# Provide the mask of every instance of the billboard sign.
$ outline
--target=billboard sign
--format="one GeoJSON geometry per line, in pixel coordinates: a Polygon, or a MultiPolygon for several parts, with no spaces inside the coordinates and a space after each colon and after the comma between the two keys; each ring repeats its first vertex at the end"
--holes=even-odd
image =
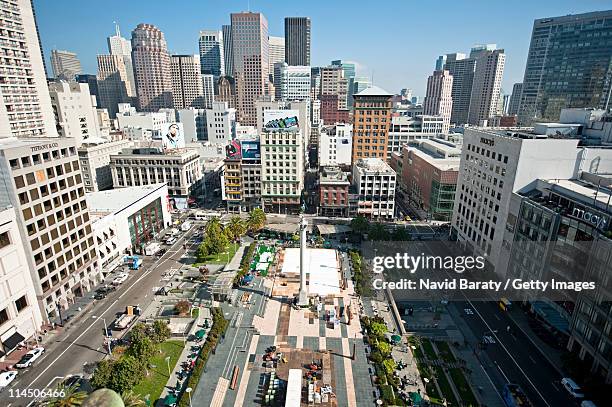
{"type": "Polygon", "coordinates": [[[181,148],[185,148],[185,140],[183,127],[183,123],[167,123],[162,129],[162,143],[164,150],[169,150],[181,148]]]}
{"type": "Polygon", "coordinates": [[[261,160],[260,145],[260,140],[245,140],[241,142],[241,151],[243,160],[261,160]]]}
{"type": "Polygon", "coordinates": [[[298,120],[299,110],[266,110],[264,113],[264,123],[263,128],[268,131],[280,130],[285,131],[299,131],[299,122],[298,120]]]}
{"type": "Polygon", "coordinates": [[[240,159],[241,157],[241,146],[239,141],[235,139],[234,138],[226,147],[226,158],[235,159],[240,159]]]}

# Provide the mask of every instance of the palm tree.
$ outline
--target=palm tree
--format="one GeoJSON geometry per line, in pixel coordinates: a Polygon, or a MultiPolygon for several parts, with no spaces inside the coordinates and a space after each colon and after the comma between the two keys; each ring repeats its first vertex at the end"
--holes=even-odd
{"type": "Polygon", "coordinates": [[[63,384],[59,384],[52,393],[58,396],[53,396],[44,401],[43,404],[46,407],[71,407],[80,406],[87,397],[87,393],[83,391],[78,391],[78,385],[73,385],[68,387],[63,384]]]}
{"type": "Polygon", "coordinates": [[[131,390],[124,392],[121,396],[125,407],[138,407],[143,406],[146,404],[139,394],[134,393],[132,390],[131,390]]]}
{"type": "Polygon", "coordinates": [[[245,225],[241,218],[238,216],[232,216],[227,226],[226,225],[226,229],[228,229],[232,235],[233,239],[235,239],[241,236],[245,233],[245,229],[246,229],[245,225]]]}
{"type": "Polygon", "coordinates": [[[248,229],[252,231],[256,231],[262,228],[265,224],[266,216],[263,210],[258,207],[250,212],[248,217],[247,222],[248,229]]]}

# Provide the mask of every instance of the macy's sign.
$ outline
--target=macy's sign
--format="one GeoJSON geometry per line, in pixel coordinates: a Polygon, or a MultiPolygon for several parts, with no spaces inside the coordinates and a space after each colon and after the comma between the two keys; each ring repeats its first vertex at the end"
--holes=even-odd
{"type": "Polygon", "coordinates": [[[597,214],[592,213],[578,208],[573,208],[572,212],[572,216],[590,223],[600,230],[605,230],[608,224],[608,220],[602,216],[597,214]]]}

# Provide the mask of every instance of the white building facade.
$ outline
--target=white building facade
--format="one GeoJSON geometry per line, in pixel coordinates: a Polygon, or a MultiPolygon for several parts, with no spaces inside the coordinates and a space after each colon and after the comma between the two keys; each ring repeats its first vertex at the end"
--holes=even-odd
{"type": "Polygon", "coordinates": [[[228,102],[213,102],[212,108],[206,110],[207,140],[212,143],[224,145],[236,137],[236,110],[228,107],[228,102]]]}
{"type": "Polygon", "coordinates": [[[96,101],[94,96],[90,95],[88,84],[84,83],[60,81],[58,82],[53,82],[49,84],[49,92],[56,121],[61,136],[75,139],[78,147],[89,139],[94,139],[99,137],[100,126],[98,120],[96,101]]]}
{"type": "Polygon", "coordinates": [[[362,215],[369,219],[393,219],[394,215],[395,205],[396,173],[386,162],[379,158],[363,158],[356,161],[353,165],[352,174],[353,178],[352,183],[358,195],[358,200],[357,215],[362,215]]]}
{"type": "Polygon", "coordinates": [[[339,165],[350,166],[352,157],[352,124],[338,123],[332,126],[323,126],[320,132],[318,153],[319,155],[319,166],[334,166],[339,165]]]}

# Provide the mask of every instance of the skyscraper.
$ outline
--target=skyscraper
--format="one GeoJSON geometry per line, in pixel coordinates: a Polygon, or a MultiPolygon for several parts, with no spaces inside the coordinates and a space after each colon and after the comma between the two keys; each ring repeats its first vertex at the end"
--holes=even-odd
{"type": "Polygon", "coordinates": [[[211,74],[218,78],[226,74],[225,53],[225,43],[223,33],[222,31],[217,31],[206,30],[200,31],[199,40],[199,51],[201,66],[201,74],[211,74]]]}
{"type": "Polygon", "coordinates": [[[203,89],[203,97],[202,108],[207,109],[212,109],[214,100],[215,79],[213,75],[209,74],[202,74],[201,77],[203,89]]]}
{"type": "Polygon", "coordinates": [[[122,57],[127,77],[126,84],[128,87],[128,93],[132,96],[136,95],[134,72],[131,52],[132,50],[131,44],[129,40],[121,36],[119,25],[116,23],[115,30],[115,35],[107,37],[108,50],[110,55],[117,55],[122,57]]]}
{"type": "Polygon", "coordinates": [[[277,37],[269,36],[269,74],[273,76],[273,81],[276,87],[276,82],[274,76],[274,63],[283,63],[285,60],[285,41],[284,37],[277,37]]]}
{"type": "Polygon", "coordinates": [[[505,62],[505,54],[503,49],[499,49],[493,50],[487,49],[478,52],[476,56],[476,65],[473,82],[469,109],[468,122],[473,125],[481,125],[482,122],[489,119],[497,114],[498,103],[500,95],[501,82],[504,70],[505,62]]]}
{"type": "Polygon", "coordinates": [[[472,58],[467,58],[465,54],[461,53],[452,53],[444,56],[445,63],[443,69],[448,70],[453,77],[453,85],[451,94],[453,102],[452,106],[451,119],[451,123],[462,124],[467,123],[476,60],[472,58]]]}
{"type": "Polygon", "coordinates": [[[347,90],[348,88],[346,99],[346,106],[349,108],[353,106],[353,98],[351,90],[353,89],[353,85],[356,73],[355,64],[340,60],[331,60],[331,66],[337,66],[341,67],[343,71],[343,75],[346,80],[347,84],[347,90]]]}
{"type": "Polygon", "coordinates": [[[161,108],[172,108],[172,86],[170,60],[167,50],[167,45],[163,33],[154,25],[140,23],[132,32],[132,57],[134,68],[139,109],[146,111],[156,111],[161,108]]]}
{"type": "Polygon", "coordinates": [[[224,57],[225,75],[233,77],[234,75],[233,51],[232,32],[231,25],[222,25],[223,47],[224,57]]]}
{"type": "Polygon", "coordinates": [[[124,57],[120,55],[98,55],[97,60],[98,68],[97,75],[99,99],[99,106],[108,110],[109,116],[114,119],[118,111],[118,103],[132,103],[135,99],[136,94],[131,88],[129,81],[129,77],[124,57]]]}
{"type": "Polygon", "coordinates": [[[280,67],[279,79],[279,83],[277,91],[280,99],[285,101],[306,100],[310,100],[311,70],[310,66],[290,66],[283,62],[280,67]]]}
{"type": "Polygon", "coordinates": [[[519,110],[520,102],[522,91],[523,83],[514,83],[513,88],[509,103],[508,112],[509,115],[517,115],[519,110]]]}
{"type": "Polygon", "coordinates": [[[268,85],[268,57],[269,52],[268,35],[268,25],[265,17],[262,13],[244,12],[242,13],[231,13],[233,59],[237,94],[237,101],[238,121],[245,125],[255,125],[257,121],[255,103],[257,99],[267,93],[268,85]]]}
{"type": "Polygon", "coordinates": [[[53,72],[55,78],[73,80],[76,75],[82,73],[81,65],[76,53],[64,50],[58,50],[54,49],[51,53],[51,61],[53,72]]]}
{"type": "Polygon", "coordinates": [[[172,84],[172,93],[173,107],[176,109],[183,109],[191,107],[198,108],[204,108],[204,93],[202,80],[200,55],[171,55],[171,62],[172,84]]]}
{"type": "Polygon", "coordinates": [[[11,32],[14,38],[18,38],[24,45],[20,47],[19,57],[12,58],[8,55],[16,55],[15,45],[11,45],[8,40],[0,42],[0,54],[4,55],[1,63],[4,69],[10,71],[13,78],[21,84],[17,86],[0,86],[0,138],[14,136],[57,136],[54,118],[48,91],[42,55],[34,18],[34,13],[30,0],[18,0],[15,8],[12,3],[0,2],[0,13],[3,17],[0,21],[0,32],[6,33],[11,32]]]}
{"type": "Polygon", "coordinates": [[[443,131],[445,134],[449,129],[453,100],[452,102],[452,88],[453,78],[447,70],[437,70],[428,78],[426,94],[423,107],[425,115],[430,115],[441,116],[443,119],[443,131]]]}
{"type": "Polygon", "coordinates": [[[285,17],[285,60],[289,65],[306,66],[310,65],[311,31],[311,22],[309,17],[285,17]]]}
{"type": "Polygon", "coordinates": [[[558,120],[561,109],[570,107],[581,108],[598,108],[605,109],[610,107],[612,87],[612,44],[609,39],[612,35],[612,10],[535,20],[526,65],[518,117],[520,125],[528,125],[540,120],[558,120]]]}
{"type": "Polygon", "coordinates": [[[379,158],[386,161],[387,155],[387,148],[389,129],[391,123],[392,95],[376,86],[372,86],[359,93],[354,95],[354,118],[353,141],[352,161],[354,165],[359,159],[366,158],[379,158]]]}

